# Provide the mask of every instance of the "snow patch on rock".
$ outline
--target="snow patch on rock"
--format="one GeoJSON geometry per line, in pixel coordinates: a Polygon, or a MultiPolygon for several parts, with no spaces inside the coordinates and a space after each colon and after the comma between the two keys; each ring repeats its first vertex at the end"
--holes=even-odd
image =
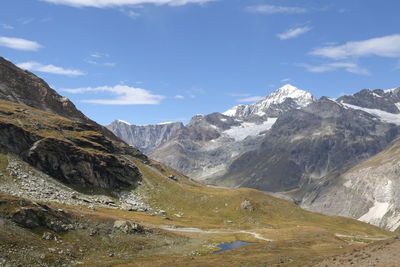
{"type": "Polygon", "coordinates": [[[277,118],[268,118],[266,122],[265,120],[262,124],[257,124],[249,122],[245,122],[243,123],[239,126],[233,127],[230,129],[223,132],[226,135],[238,141],[244,140],[246,137],[251,136],[255,136],[259,134],[264,131],[269,130],[273,125],[276,122],[277,118]]]}

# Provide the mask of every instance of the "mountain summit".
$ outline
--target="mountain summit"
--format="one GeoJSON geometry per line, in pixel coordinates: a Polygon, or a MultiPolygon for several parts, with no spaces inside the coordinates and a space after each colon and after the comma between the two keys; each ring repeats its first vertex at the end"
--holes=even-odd
{"type": "Polygon", "coordinates": [[[267,96],[263,99],[253,104],[247,105],[239,105],[234,107],[223,113],[224,115],[234,117],[240,118],[244,119],[254,117],[277,117],[282,113],[295,108],[301,108],[306,106],[315,101],[315,99],[312,94],[306,91],[299,89],[291,84],[286,84],[273,92],[267,96]]]}

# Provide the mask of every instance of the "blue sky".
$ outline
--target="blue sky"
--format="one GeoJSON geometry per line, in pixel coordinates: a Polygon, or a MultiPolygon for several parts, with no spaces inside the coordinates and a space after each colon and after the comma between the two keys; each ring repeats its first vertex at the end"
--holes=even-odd
{"type": "Polygon", "coordinates": [[[365,88],[391,88],[400,86],[400,22],[398,18],[400,0],[334,0],[93,0],[2,0],[0,4],[0,55],[39,75],[61,94],[68,97],[87,115],[101,124],[106,124],[115,119],[121,119],[136,124],[145,124],[169,121],[188,121],[193,115],[220,112],[240,103],[250,103],[288,82],[317,96],[337,97],[343,94],[350,94],[365,88]]]}

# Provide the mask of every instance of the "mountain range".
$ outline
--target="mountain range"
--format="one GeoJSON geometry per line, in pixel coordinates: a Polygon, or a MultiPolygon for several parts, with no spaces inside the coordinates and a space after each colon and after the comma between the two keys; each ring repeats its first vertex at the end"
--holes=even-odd
{"type": "MultiPolygon", "coordinates": [[[[347,177],[347,173],[365,164],[379,153],[386,155],[384,151],[395,145],[400,133],[400,88],[385,90],[371,90],[365,89],[352,95],[345,95],[335,99],[324,97],[317,99],[308,92],[286,84],[254,104],[236,106],[223,113],[214,113],[207,115],[197,115],[186,125],[172,132],[169,137],[147,152],[151,157],[202,182],[225,187],[249,187],[285,195],[306,209],[328,214],[347,216],[393,230],[400,226],[396,193],[385,193],[384,201],[376,201],[376,192],[366,186],[374,184],[374,179],[379,180],[378,175],[367,183],[363,175],[357,176],[358,182],[343,182],[340,188],[337,183],[347,177]],[[350,196],[344,203],[335,201],[336,192],[345,192],[350,196]]],[[[396,178],[392,176],[389,180],[393,188],[396,178]]],[[[138,140],[140,137],[132,135],[130,139],[138,140]]],[[[119,137],[129,142],[125,137],[119,137]]],[[[376,181],[377,185],[383,181],[376,181]]]]}

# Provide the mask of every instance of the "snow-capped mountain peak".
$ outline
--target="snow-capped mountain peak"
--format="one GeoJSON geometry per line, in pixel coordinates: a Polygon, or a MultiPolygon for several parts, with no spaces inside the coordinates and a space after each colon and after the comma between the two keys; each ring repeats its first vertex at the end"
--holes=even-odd
{"type": "Polygon", "coordinates": [[[304,107],[311,103],[315,100],[311,93],[297,88],[294,85],[286,84],[273,92],[267,96],[263,99],[253,104],[247,105],[242,105],[236,106],[223,113],[224,115],[234,117],[238,117],[243,118],[251,116],[257,116],[261,117],[267,115],[270,117],[277,117],[278,113],[282,110],[286,110],[290,108],[299,108],[304,107]],[[290,98],[293,102],[284,107],[284,102],[290,98]],[[283,107],[278,107],[280,105],[283,107]]]}
{"type": "Polygon", "coordinates": [[[302,107],[306,106],[311,103],[314,99],[314,97],[309,92],[299,89],[293,85],[287,84],[273,92],[263,100],[260,101],[255,104],[262,104],[269,107],[272,104],[280,104],[284,102],[287,98],[292,98],[298,105],[302,107]]]}

